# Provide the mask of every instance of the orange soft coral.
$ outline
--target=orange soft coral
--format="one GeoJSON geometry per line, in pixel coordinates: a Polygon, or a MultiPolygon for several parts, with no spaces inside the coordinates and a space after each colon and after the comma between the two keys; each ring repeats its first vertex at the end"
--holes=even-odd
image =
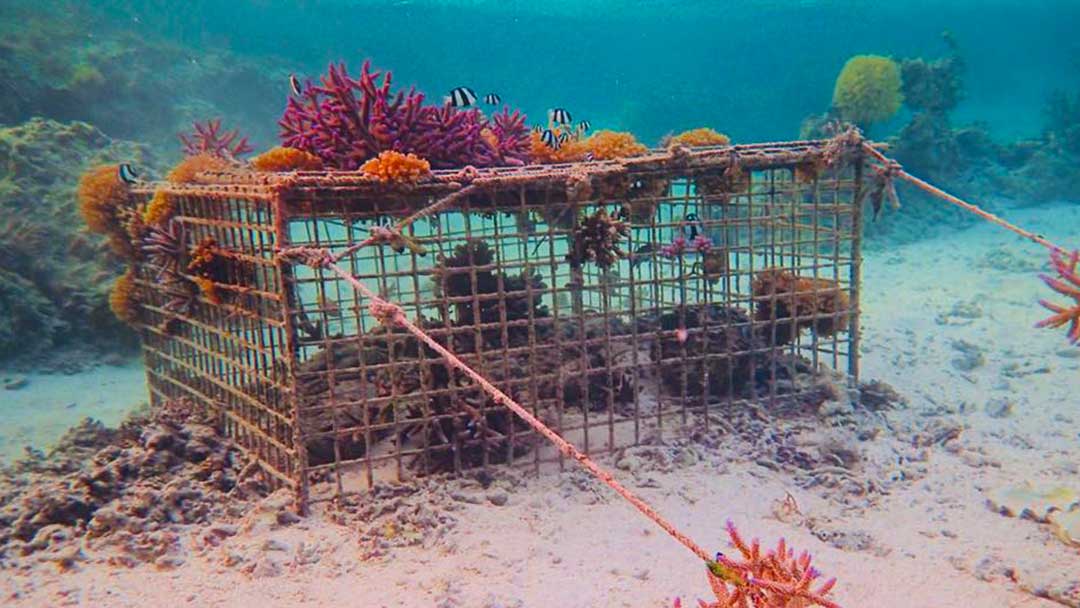
{"type": "MultiPolygon", "coordinates": [[[[532,132],[530,136],[530,157],[534,163],[545,164],[575,162],[584,160],[588,151],[583,141],[572,138],[562,143],[556,148],[552,148],[543,142],[541,133],[532,132]]],[[[561,130],[556,128],[553,132],[557,139],[561,134],[561,130]]]]}
{"type": "Polygon", "coordinates": [[[175,214],[175,201],[172,196],[162,191],[156,191],[143,212],[143,216],[142,221],[147,225],[163,225],[175,214]]]}
{"type": "Polygon", "coordinates": [[[414,184],[430,174],[430,162],[411,153],[405,154],[395,151],[383,151],[378,156],[367,161],[361,167],[361,171],[366,175],[385,183],[406,184],[414,184]]]}
{"type": "Polygon", "coordinates": [[[730,144],[730,139],[729,137],[710,128],[699,128],[685,131],[669,138],[667,142],[668,147],[678,144],[694,147],[697,146],[725,146],[730,144]]]}
{"type": "Polygon", "coordinates": [[[231,166],[229,162],[223,159],[207,153],[191,156],[186,158],[173,168],[167,176],[168,181],[176,183],[193,183],[197,174],[201,172],[227,171],[231,166]]]}
{"type": "Polygon", "coordinates": [[[586,151],[592,153],[592,157],[596,160],[605,160],[629,157],[641,155],[648,151],[647,147],[636,140],[632,134],[627,132],[618,132],[602,130],[597,132],[582,142],[586,151]]]}
{"type": "Polygon", "coordinates": [[[802,329],[809,327],[820,337],[832,335],[847,329],[850,304],[848,296],[838,283],[827,279],[805,278],[779,268],[769,268],[757,273],[751,287],[755,305],[755,318],[759,321],[775,323],[775,343],[782,344],[792,343],[802,329]]]}
{"type": "Polygon", "coordinates": [[[80,212],[90,230],[100,234],[116,234],[122,231],[120,210],[127,203],[128,189],[119,176],[119,171],[117,165],[103,165],[92,168],[82,175],[78,187],[77,194],[80,212]]]}
{"type": "Polygon", "coordinates": [[[109,306],[114,315],[120,320],[129,324],[133,324],[138,320],[139,306],[137,298],[137,287],[133,270],[129,269],[126,273],[117,278],[109,294],[109,306]]]}
{"type": "Polygon", "coordinates": [[[251,160],[251,165],[255,170],[263,172],[312,171],[323,170],[323,161],[318,157],[305,151],[293,148],[279,146],[271,149],[257,156],[251,160]]]}
{"type": "Polygon", "coordinates": [[[220,291],[216,283],[211,279],[206,277],[196,276],[191,279],[198,288],[201,294],[212,304],[219,305],[223,303],[223,299],[220,291]]]}

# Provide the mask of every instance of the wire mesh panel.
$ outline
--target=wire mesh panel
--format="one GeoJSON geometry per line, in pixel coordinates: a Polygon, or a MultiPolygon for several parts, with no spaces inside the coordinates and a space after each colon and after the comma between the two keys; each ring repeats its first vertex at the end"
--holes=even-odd
{"type": "Polygon", "coordinates": [[[207,406],[220,415],[226,433],[248,451],[276,483],[296,487],[301,468],[294,445],[290,333],[286,322],[282,268],[275,258],[277,244],[275,201],[261,188],[202,187],[162,184],[153,190],[154,197],[172,207],[171,219],[149,229],[155,243],[161,243],[140,267],[139,280],[143,287],[142,339],[152,402],[184,398],[207,406]]]}
{"type": "Polygon", "coordinates": [[[821,141],[688,151],[684,149],[617,161],[443,173],[414,186],[382,185],[356,173],[302,173],[279,176],[219,175],[220,184],[175,190],[182,236],[189,249],[210,238],[223,262],[216,276],[195,265],[193,283],[212,285],[181,306],[162,289],[147,307],[156,315],[143,333],[153,391],[162,397],[186,396],[221,409],[234,436],[272,473],[296,488],[302,502],[323,498],[414,475],[502,464],[539,468],[562,457],[539,441],[534,432],[408,332],[379,324],[350,284],[328,268],[279,263],[274,251],[295,246],[341,251],[367,238],[372,227],[389,225],[451,196],[455,202],[406,225],[406,242],[356,248],[337,265],[396,305],[435,339],[562,435],[593,455],[637,443],[647,430],[686,422],[691,412],[719,410],[752,400],[772,407],[799,403],[811,386],[806,379],[835,370],[857,376],[860,163],[826,167],[821,141]],[[167,325],[182,320],[183,332],[167,325]]]}

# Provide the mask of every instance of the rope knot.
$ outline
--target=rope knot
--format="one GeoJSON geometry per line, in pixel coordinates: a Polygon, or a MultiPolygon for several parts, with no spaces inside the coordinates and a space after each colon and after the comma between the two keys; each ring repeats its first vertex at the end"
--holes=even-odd
{"type": "Polygon", "coordinates": [[[389,226],[374,226],[369,229],[371,242],[375,244],[384,244],[388,245],[398,254],[404,253],[407,249],[421,256],[426,255],[427,251],[418,241],[401,233],[400,228],[389,226]]]}
{"type": "Polygon", "coordinates": [[[404,313],[399,306],[378,298],[372,298],[369,304],[369,310],[373,317],[381,323],[389,327],[401,324],[400,320],[404,317],[404,313]]]}
{"type": "Polygon", "coordinates": [[[335,261],[328,249],[305,246],[298,246],[289,248],[279,249],[276,254],[279,259],[286,262],[303,264],[315,268],[326,268],[335,261]]]}

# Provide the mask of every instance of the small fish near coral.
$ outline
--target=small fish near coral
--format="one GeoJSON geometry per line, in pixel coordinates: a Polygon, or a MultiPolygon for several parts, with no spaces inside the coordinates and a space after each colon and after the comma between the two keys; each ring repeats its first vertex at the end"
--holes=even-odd
{"type": "Polygon", "coordinates": [[[445,99],[445,102],[451,106],[459,108],[472,106],[476,103],[477,97],[474,91],[468,87],[458,87],[453,89],[445,99]]]}

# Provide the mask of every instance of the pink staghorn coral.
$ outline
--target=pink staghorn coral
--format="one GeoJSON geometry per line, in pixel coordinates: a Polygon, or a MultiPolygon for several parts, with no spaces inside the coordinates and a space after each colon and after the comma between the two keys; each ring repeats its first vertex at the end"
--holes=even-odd
{"type": "Polygon", "coordinates": [[[412,153],[428,160],[434,168],[520,164],[527,160],[528,138],[523,115],[505,111],[490,121],[477,109],[460,110],[449,105],[439,106],[424,105],[424,95],[414,89],[392,92],[392,73],[372,70],[369,61],[363,64],[359,78],[351,78],[344,63],[330,66],[318,85],[307,82],[298,97],[290,97],[280,123],[282,144],[317,155],[329,166],[353,171],[382,151],[412,153]]]}
{"type": "MultiPolygon", "coordinates": [[[[743,557],[739,561],[718,553],[716,560],[708,563],[707,574],[710,586],[716,598],[715,602],[698,601],[700,608],[809,608],[815,606],[826,608],[840,608],[836,603],[826,598],[836,583],[836,578],[830,578],[812,590],[811,586],[821,577],[821,573],[811,565],[812,557],[805,551],[797,555],[781,538],[775,550],[763,551],[756,539],[747,544],[729,520],[726,527],[731,543],[743,557]]],[[[680,608],[681,601],[676,599],[674,606],[680,608]]]]}
{"type": "Polygon", "coordinates": [[[189,157],[204,154],[208,154],[221,158],[236,158],[253,151],[246,137],[241,137],[238,129],[225,132],[221,131],[221,119],[215,119],[201,123],[197,122],[193,123],[193,133],[178,135],[182,143],[184,156],[189,157]]]}
{"type": "Polygon", "coordinates": [[[1037,323],[1036,327],[1046,327],[1057,328],[1069,325],[1067,338],[1071,344],[1077,344],[1080,340],[1080,273],[1077,269],[1080,258],[1080,249],[1066,255],[1056,250],[1051,252],[1050,257],[1051,265],[1057,277],[1043,274],[1039,277],[1056,292],[1073,300],[1073,305],[1061,305],[1045,300],[1041,300],[1040,304],[1055,314],[1037,323]]]}

